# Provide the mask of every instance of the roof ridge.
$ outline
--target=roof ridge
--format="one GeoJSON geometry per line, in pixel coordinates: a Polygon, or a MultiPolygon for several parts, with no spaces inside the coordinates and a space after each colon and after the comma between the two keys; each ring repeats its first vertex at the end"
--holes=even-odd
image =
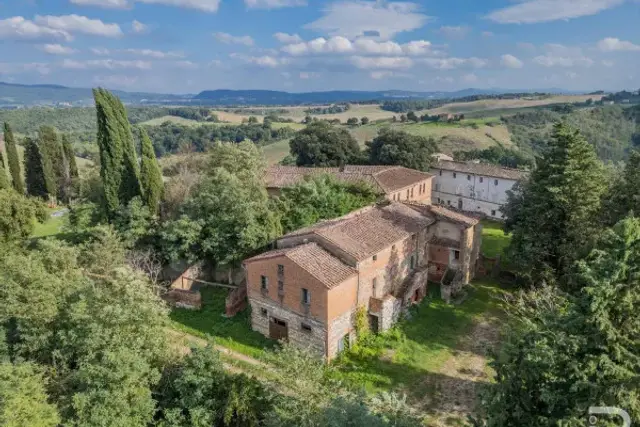
{"type": "MultiPolygon", "coordinates": [[[[292,248],[297,249],[309,246],[314,246],[318,248],[324,252],[329,256],[333,258],[342,264],[353,273],[349,277],[359,271],[347,264],[343,261],[339,257],[335,256],[320,245],[315,242],[309,242],[292,248]]],[[[320,277],[310,269],[305,267],[303,263],[293,259],[288,256],[295,251],[289,251],[283,254],[286,257],[297,265],[328,288],[330,288],[329,284],[324,279],[320,277]]]]}

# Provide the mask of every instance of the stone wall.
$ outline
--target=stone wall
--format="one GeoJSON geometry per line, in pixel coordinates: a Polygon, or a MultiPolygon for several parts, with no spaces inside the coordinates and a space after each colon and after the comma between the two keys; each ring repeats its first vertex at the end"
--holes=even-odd
{"type": "Polygon", "coordinates": [[[355,313],[354,311],[348,311],[333,320],[330,325],[327,337],[328,350],[327,355],[328,359],[332,359],[338,355],[339,349],[339,343],[345,335],[349,335],[349,342],[351,346],[355,341],[356,337],[354,325],[355,313]]]}
{"type": "Polygon", "coordinates": [[[309,349],[312,353],[317,354],[320,358],[326,356],[326,343],[327,331],[326,326],[322,323],[309,317],[302,316],[278,305],[269,299],[255,298],[253,297],[249,299],[251,307],[251,318],[252,328],[266,336],[270,337],[269,327],[270,319],[274,317],[287,323],[288,331],[288,339],[290,343],[296,346],[309,349]],[[304,331],[301,326],[303,323],[311,327],[311,332],[304,331]],[[262,308],[267,310],[266,317],[263,313],[262,308]]]}
{"type": "Polygon", "coordinates": [[[379,327],[381,332],[389,329],[398,321],[400,314],[402,310],[402,300],[391,295],[388,295],[383,301],[381,315],[379,319],[379,327]]]}

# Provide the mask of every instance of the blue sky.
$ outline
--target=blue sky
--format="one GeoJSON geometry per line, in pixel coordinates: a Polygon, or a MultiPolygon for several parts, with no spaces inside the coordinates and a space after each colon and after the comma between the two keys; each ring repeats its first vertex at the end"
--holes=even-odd
{"type": "Polygon", "coordinates": [[[454,90],[468,87],[533,89],[554,87],[572,90],[609,90],[640,88],[640,2],[636,0],[501,0],[396,1],[244,0],[0,0],[0,80],[18,83],[52,83],[82,87],[101,86],[132,91],[191,93],[218,88],[305,91],[346,89],[369,90],[399,89],[416,90],[454,90]]]}

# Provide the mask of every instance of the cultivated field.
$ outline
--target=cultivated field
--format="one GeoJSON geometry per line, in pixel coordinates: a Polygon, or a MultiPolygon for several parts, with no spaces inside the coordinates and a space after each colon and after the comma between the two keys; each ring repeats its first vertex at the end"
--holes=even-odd
{"type": "Polygon", "coordinates": [[[563,95],[561,96],[554,96],[542,99],[529,99],[525,98],[519,99],[489,100],[482,100],[470,102],[455,103],[447,104],[438,108],[427,110],[421,113],[435,114],[442,113],[464,113],[476,111],[496,110],[507,109],[516,109],[541,106],[564,103],[577,103],[584,102],[590,99],[597,101],[601,99],[604,95],[563,95]]]}

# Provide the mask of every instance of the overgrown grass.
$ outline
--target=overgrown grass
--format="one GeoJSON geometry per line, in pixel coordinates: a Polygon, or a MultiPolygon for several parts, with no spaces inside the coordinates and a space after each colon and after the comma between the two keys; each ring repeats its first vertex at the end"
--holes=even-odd
{"type": "Polygon", "coordinates": [[[430,378],[436,378],[440,369],[449,358],[455,355],[457,343],[470,332],[475,322],[481,318],[490,319],[501,314],[499,296],[505,292],[492,282],[480,281],[468,287],[470,294],[461,305],[447,304],[439,297],[439,285],[430,285],[430,295],[418,305],[411,309],[408,318],[401,320],[392,330],[376,335],[371,335],[343,355],[335,362],[344,380],[363,387],[370,392],[385,390],[398,390],[406,393],[411,397],[423,396],[429,392],[430,378]]]}
{"type": "Polygon", "coordinates": [[[511,239],[510,235],[504,233],[501,222],[487,220],[483,220],[481,223],[483,227],[482,238],[482,245],[481,249],[483,254],[488,257],[493,258],[499,255],[502,255],[504,251],[509,244],[511,239]]]}
{"type": "Polygon", "coordinates": [[[47,210],[49,215],[46,221],[43,223],[36,222],[33,233],[32,232],[32,237],[36,238],[40,238],[52,236],[56,235],[60,232],[65,220],[65,215],[62,215],[54,217],[51,216],[53,213],[64,210],[64,208],[54,208],[47,210]]]}
{"type": "Polygon", "coordinates": [[[178,308],[172,310],[170,317],[175,328],[182,331],[205,339],[214,341],[218,344],[238,352],[253,357],[260,357],[264,349],[273,347],[275,342],[266,338],[259,333],[251,330],[249,308],[231,318],[223,317],[225,310],[225,299],[229,291],[221,288],[203,287],[201,291],[202,299],[202,310],[193,310],[178,308]]]}

